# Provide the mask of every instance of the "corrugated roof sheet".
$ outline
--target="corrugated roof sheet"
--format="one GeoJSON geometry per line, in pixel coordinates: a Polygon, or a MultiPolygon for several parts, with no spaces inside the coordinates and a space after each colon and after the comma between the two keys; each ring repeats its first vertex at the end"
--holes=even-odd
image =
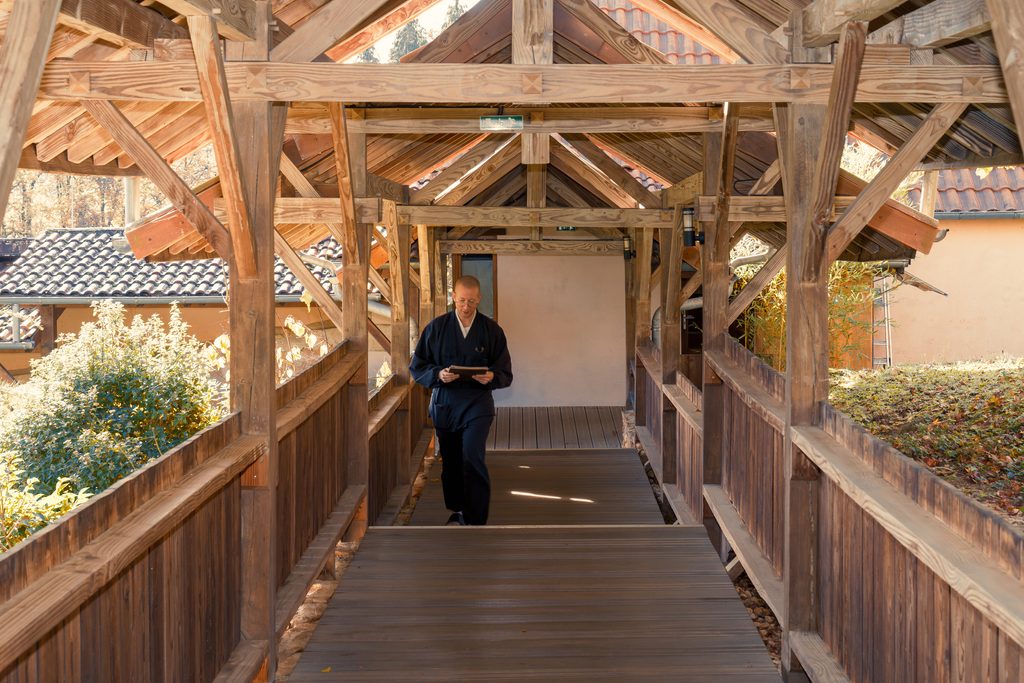
{"type": "MultiPolygon", "coordinates": [[[[1024,211],[1024,166],[997,167],[982,178],[972,169],[945,170],[939,172],[936,212],[961,213],[1011,212],[1024,211]]],[[[910,198],[916,207],[920,205],[921,192],[919,184],[910,189],[910,198]]]]}
{"type": "MultiPolygon", "coordinates": [[[[171,298],[224,297],[227,293],[227,267],[221,259],[151,263],[115,249],[113,240],[124,237],[121,229],[58,229],[48,231],[31,245],[0,276],[0,296],[73,298],[82,297],[113,298],[140,297],[171,298]]],[[[304,288],[279,258],[275,260],[276,296],[300,296],[304,288]]],[[[326,239],[303,252],[329,261],[340,261],[341,247],[332,239],[326,239]]],[[[311,271],[327,286],[334,274],[323,268],[311,267],[311,271]]]]}
{"type": "Polygon", "coordinates": [[[719,56],[711,50],[683,33],[652,17],[651,15],[623,0],[595,0],[596,5],[640,41],[663,53],[671,63],[682,64],[717,64],[722,62],[719,56]]]}

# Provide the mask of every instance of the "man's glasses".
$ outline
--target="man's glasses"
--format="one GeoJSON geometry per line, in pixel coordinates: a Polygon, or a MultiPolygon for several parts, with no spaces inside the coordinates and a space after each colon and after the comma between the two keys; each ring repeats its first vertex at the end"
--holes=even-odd
{"type": "Polygon", "coordinates": [[[479,300],[471,299],[467,299],[461,298],[456,300],[455,298],[454,303],[460,305],[475,305],[479,304],[479,300]]]}

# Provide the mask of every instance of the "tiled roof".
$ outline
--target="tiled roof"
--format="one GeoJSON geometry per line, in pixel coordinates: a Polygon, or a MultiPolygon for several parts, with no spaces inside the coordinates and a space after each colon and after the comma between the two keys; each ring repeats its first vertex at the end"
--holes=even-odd
{"type": "MultiPolygon", "coordinates": [[[[227,267],[221,259],[151,263],[139,260],[115,248],[113,241],[124,237],[120,229],[59,229],[48,231],[26,249],[0,276],[0,297],[24,297],[173,298],[224,297],[227,293],[227,267]]],[[[276,293],[278,297],[301,296],[303,286],[280,260],[275,260],[276,293]]],[[[340,246],[331,238],[305,250],[307,254],[330,261],[340,261],[340,246]]],[[[334,274],[323,268],[315,267],[310,269],[326,285],[334,274]]]]}
{"type": "MultiPolygon", "coordinates": [[[[20,341],[29,341],[39,328],[41,323],[39,314],[37,309],[22,309],[19,316],[20,320],[21,334],[20,341]]],[[[12,320],[14,313],[12,309],[8,307],[2,307],[0,310],[0,343],[9,343],[14,341],[12,320]]]]}
{"type": "MultiPolygon", "coordinates": [[[[1016,167],[996,167],[984,177],[980,177],[973,169],[949,170],[939,172],[938,183],[938,196],[935,212],[962,213],[1010,212],[1024,211],[1024,166],[1016,167]]],[[[916,207],[920,202],[920,183],[910,190],[910,198],[916,207]]]]}
{"type": "Polygon", "coordinates": [[[656,19],[649,14],[624,0],[597,0],[595,4],[636,38],[642,42],[664,54],[672,64],[717,64],[722,62],[719,56],[710,49],[697,42],[682,32],[656,19]]]}

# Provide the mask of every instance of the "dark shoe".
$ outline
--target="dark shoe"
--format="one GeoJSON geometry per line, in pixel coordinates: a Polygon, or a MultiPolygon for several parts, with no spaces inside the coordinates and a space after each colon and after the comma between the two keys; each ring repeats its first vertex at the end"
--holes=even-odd
{"type": "Polygon", "coordinates": [[[461,512],[453,512],[450,516],[445,526],[464,526],[466,525],[465,521],[461,512]]]}

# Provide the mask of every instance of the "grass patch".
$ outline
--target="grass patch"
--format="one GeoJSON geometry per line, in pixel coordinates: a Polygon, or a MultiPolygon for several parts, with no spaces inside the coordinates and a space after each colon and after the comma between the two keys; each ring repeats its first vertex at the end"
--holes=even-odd
{"type": "Polygon", "coordinates": [[[1024,359],[1007,359],[998,361],[898,367],[880,371],[832,371],[830,399],[834,405],[906,455],[922,463],[969,495],[999,510],[1019,523],[1024,521],[1024,359]]]}

